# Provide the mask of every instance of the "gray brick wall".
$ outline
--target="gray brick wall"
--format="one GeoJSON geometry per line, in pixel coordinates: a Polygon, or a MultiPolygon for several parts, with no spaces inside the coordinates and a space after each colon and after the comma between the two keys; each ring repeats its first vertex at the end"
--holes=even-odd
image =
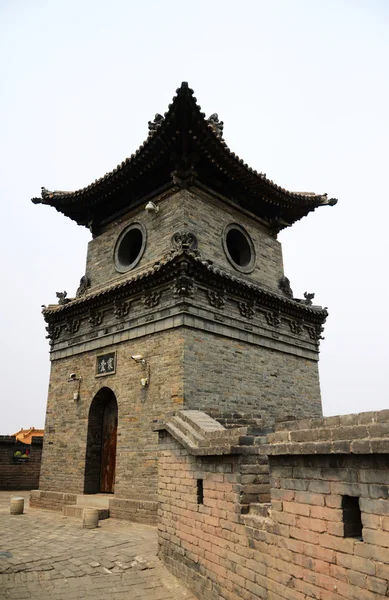
{"type": "Polygon", "coordinates": [[[257,221],[214,198],[207,197],[204,192],[197,192],[180,191],[165,199],[157,199],[161,209],[158,214],[149,214],[144,209],[134,211],[108,225],[105,232],[89,242],[86,267],[86,272],[91,282],[91,291],[107,284],[126,279],[128,275],[116,272],[113,259],[115,244],[121,232],[132,222],[139,222],[145,227],[147,234],[147,242],[144,254],[137,267],[128,273],[134,274],[140,272],[153,264],[171,249],[171,236],[177,231],[187,230],[195,233],[198,239],[200,251],[204,259],[212,261],[226,271],[233,273],[243,279],[256,282],[278,292],[278,283],[283,274],[283,268],[281,244],[257,221]],[[248,275],[240,273],[233,268],[225,255],[222,244],[222,234],[225,226],[232,222],[237,223],[243,226],[252,238],[256,252],[256,265],[254,271],[248,275]]]}
{"type": "Polygon", "coordinates": [[[117,374],[95,378],[96,355],[102,351],[88,352],[53,362],[49,390],[46,421],[46,430],[40,486],[41,490],[66,491],[70,493],[83,493],[84,487],[85,454],[86,448],[89,408],[94,397],[100,388],[107,386],[115,393],[118,405],[118,428],[115,496],[136,499],[154,500],[156,496],[156,486],[157,434],[152,432],[152,419],[162,419],[165,414],[183,406],[183,338],[181,331],[172,331],[146,337],[142,339],[117,345],[117,374]],[[140,380],[144,375],[142,367],[131,359],[132,354],[143,354],[150,362],[151,383],[149,388],[142,388],[140,380]],[[68,377],[73,371],[82,377],[79,402],[73,402],[73,383],[68,383],[68,377]]]}
{"type": "Polygon", "coordinates": [[[291,415],[298,417],[320,417],[322,412],[318,368],[318,363],[311,360],[211,334],[189,330],[185,333],[185,404],[187,408],[205,410],[218,407],[222,410],[259,413],[266,422],[271,423],[275,420],[291,415]]]}

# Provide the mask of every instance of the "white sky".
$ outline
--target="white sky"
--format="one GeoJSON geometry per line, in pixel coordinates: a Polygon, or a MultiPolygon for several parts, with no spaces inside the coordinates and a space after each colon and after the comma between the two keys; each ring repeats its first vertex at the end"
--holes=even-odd
{"type": "Polygon", "coordinates": [[[164,113],[180,82],[188,81],[205,113],[217,112],[225,124],[224,135],[227,145],[250,165],[287,189],[323,193],[339,198],[339,205],[320,209],[279,236],[283,245],[285,270],[296,296],[301,297],[306,290],[316,292],[315,302],[329,308],[320,364],[323,407],[325,415],[388,408],[389,281],[388,270],[388,187],[386,179],[388,160],[389,54],[389,3],[384,0],[198,0],[194,2],[137,0],[0,0],[1,162],[0,193],[2,211],[1,254],[1,356],[0,434],[9,434],[24,426],[43,427],[49,374],[48,342],[39,306],[55,301],[55,291],[65,289],[73,296],[84,269],[89,232],[47,206],[34,206],[29,199],[40,194],[41,185],[51,189],[79,189],[105,174],[133,152],[147,137],[147,122],[158,112],[164,113]]]}

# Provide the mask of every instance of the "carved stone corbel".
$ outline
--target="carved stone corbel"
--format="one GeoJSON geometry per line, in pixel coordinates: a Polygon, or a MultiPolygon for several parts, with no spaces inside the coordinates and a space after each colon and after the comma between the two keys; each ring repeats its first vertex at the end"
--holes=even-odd
{"type": "Polygon", "coordinates": [[[172,294],[174,298],[189,297],[193,298],[197,290],[197,286],[194,283],[193,278],[183,275],[177,278],[174,283],[172,287],[172,294]]]}
{"type": "Polygon", "coordinates": [[[174,185],[182,189],[187,189],[191,187],[195,182],[197,174],[193,167],[186,170],[177,170],[172,172],[171,175],[174,185]]]}

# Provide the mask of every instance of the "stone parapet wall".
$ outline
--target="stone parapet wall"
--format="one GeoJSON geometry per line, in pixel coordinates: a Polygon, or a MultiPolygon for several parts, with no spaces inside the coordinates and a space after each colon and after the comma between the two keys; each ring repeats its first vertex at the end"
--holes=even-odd
{"type": "MultiPolygon", "coordinates": [[[[354,454],[347,451],[313,455],[293,441],[288,444],[275,436],[282,431],[309,431],[307,421],[279,426],[279,432],[267,436],[277,444],[285,444],[283,455],[278,447],[269,457],[271,504],[251,504],[247,515],[241,514],[240,500],[242,477],[238,447],[229,454],[195,456],[166,431],[160,431],[159,490],[159,555],[174,574],[182,579],[202,598],[209,600],[346,600],[383,600],[389,595],[389,455],[384,452],[387,440],[385,427],[381,427],[381,437],[370,438],[370,442],[381,439],[381,452],[374,452],[354,454]],[[350,498],[360,520],[361,532],[350,532],[350,498]]],[[[322,424],[331,430],[331,439],[335,441],[335,431],[345,427],[359,427],[358,421],[368,421],[371,425],[388,423],[386,412],[375,414],[373,421],[367,416],[322,419],[322,424]]],[[[271,448],[271,443],[260,448],[260,453],[271,448]]],[[[376,437],[380,430],[372,429],[376,437]]],[[[344,438],[349,431],[338,435],[344,438]]]]}
{"type": "Polygon", "coordinates": [[[389,453],[389,410],[380,411],[321,418],[305,419],[277,424],[275,433],[268,436],[269,446],[266,451],[270,454],[338,454],[351,453],[356,454],[389,453]]]}
{"type": "Polygon", "coordinates": [[[32,438],[32,444],[28,446],[16,440],[15,436],[0,436],[0,490],[28,490],[38,487],[40,474],[43,438],[32,438]],[[26,459],[16,459],[14,455],[16,451],[20,451],[23,455],[28,450],[30,456],[26,459]]]}

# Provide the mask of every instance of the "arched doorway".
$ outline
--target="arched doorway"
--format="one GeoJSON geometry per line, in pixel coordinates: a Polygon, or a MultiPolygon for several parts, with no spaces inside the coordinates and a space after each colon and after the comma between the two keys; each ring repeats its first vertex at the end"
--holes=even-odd
{"type": "Polygon", "coordinates": [[[117,437],[118,409],[115,395],[110,388],[102,387],[96,394],[92,401],[89,412],[84,487],[84,493],[88,494],[99,493],[113,493],[115,481],[116,449],[117,437]]]}

